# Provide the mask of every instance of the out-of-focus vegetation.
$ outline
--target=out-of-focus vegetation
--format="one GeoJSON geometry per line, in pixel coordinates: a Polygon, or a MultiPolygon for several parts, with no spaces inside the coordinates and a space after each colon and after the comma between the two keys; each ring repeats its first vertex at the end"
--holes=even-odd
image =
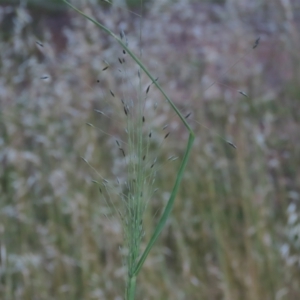
{"type": "MultiPolygon", "coordinates": [[[[43,11],[43,13],[50,13],[59,11],[64,10],[66,10],[66,8],[64,4],[63,4],[61,0],[53,0],[49,1],[39,0],[30,0],[26,1],[26,7],[32,10],[33,9],[37,9],[41,11],[43,11]]],[[[19,5],[21,1],[15,0],[0,0],[0,5],[19,5]]]]}
{"type": "MultiPolygon", "coordinates": [[[[137,299],[273,299],[300,299],[300,207],[300,141],[300,85],[300,9],[298,1],[241,1],[205,2],[161,1],[146,7],[142,25],[142,59],[184,113],[194,112],[189,118],[196,131],[196,143],[168,226],[146,262],[138,284],[137,299]],[[261,37],[259,47],[252,49],[257,36],[261,37]],[[219,136],[237,145],[236,150],[219,136]]],[[[0,9],[0,49],[0,258],[0,299],[123,299],[124,271],[119,247],[122,243],[122,223],[110,204],[104,201],[93,181],[100,177],[80,157],[85,158],[104,178],[123,178],[120,154],[112,137],[122,136],[124,130],[118,120],[125,116],[118,104],[125,87],[134,86],[137,69],[130,63],[125,75],[118,71],[122,49],[85,19],[65,9],[55,14],[39,13],[24,6],[5,4],[0,9]],[[94,109],[103,111],[111,118],[95,113],[94,109]],[[99,129],[86,126],[87,121],[99,129]],[[112,99],[110,90],[117,96],[112,99]]],[[[149,203],[144,222],[145,239],[149,238],[158,215],[167,199],[178,165],[164,162],[170,155],[183,156],[187,134],[156,90],[152,87],[149,93],[149,113],[147,120],[149,128],[161,128],[168,122],[171,133],[170,138],[161,148],[159,137],[152,150],[159,153],[158,163],[162,165],[156,180],[158,191],[149,203]],[[157,102],[159,108],[150,112],[157,102]]],[[[124,3],[102,7],[94,1],[76,1],[85,12],[92,15],[117,33],[122,29],[127,33],[129,46],[139,53],[140,18],[124,9],[124,3]]],[[[144,77],[146,90],[149,81],[144,77]]]]}

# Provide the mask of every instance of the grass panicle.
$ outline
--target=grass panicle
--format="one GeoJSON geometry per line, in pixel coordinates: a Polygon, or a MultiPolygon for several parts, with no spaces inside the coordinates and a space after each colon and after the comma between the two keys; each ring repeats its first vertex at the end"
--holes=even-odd
{"type": "MultiPolygon", "coordinates": [[[[153,170],[156,160],[156,158],[150,166],[150,174],[148,174],[147,164],[144,163],[144,157],[148,157],[149,149],[149,142],[145,142],[143,138],[143,126],[145,105],[143,96],[141,94],[141,84],[138,93],[138,100],[136,104],[122,100],[123,107],[127,120],[126,132],[127,134],[127,143],[129,156],[126,156],[123,148],[119,148],[127,161],[128,167],[127,190],[125,194],[122,194],[122,201],[126,207],[125,212],[123,225],[125,234],[125,244],[127,247],[127,260],[128,276],[126,294],[126,299],[130,300],[134,299],[136,284],[136,279],[150,251],[164,227],[173,207],[174,203],[185,168],[187,164],[194,139],[194,133],[184,117],[177,108],[158,83],[158,78],[155,79],[134,53],[129,49],[127,39],[123,42],[125,35],[124,31],[120,33],[120,38],[103,25],[86,15],[68,2],[64,0],[63,1],[68,5],[100,28],[106,33],[114,38],[123,48],[123,54],[127,53],[136,63],[140,69],[138,73],[141,78],[141,70],[150,78],[152,82],[146,89],[146,96],[149,92],[152,84],[156,86],[178,116],[189,132],[189,138],[184,156],[178,171],[171,195],[151,238],[142,254],[140,254],[140,246],[143,235],[143,217],[149,195],[153,193],[151,182],[152,182],[153,170]],[[136,108],[136,112],[132,111],[136,108]]],[[[125,59],[118,58],[120,64],[125,63],[125,59]]],[[[151,130],[148,135],[149,139],[153,136],[151,130]]],[[[110,90],[111,97],[115,97],[115,94],[110,90]]],[[[164,138],[165,140],[171,133],[167,133],[164,138]]]]}

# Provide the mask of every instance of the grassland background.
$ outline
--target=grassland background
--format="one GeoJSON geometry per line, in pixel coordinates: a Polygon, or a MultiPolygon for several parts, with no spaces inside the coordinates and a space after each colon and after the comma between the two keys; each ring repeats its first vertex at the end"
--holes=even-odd
{"type": "MultiPolygon", "coordinates": [[[[300,203],[300,3],[292,0],[230,1],[165,1],[146,2],[142,26],[143,60],[183,113],[193,112],[191,119],[196,135],[195,146],[170,220],[144,267],[138,282],[137,299],[168,299],[293,300],[300,299],[300,203]],[[217,136],[219,135],[236,144],[236,150],[217,136]],[[261,37],[259,48],[251,49],[257,36],[261,37]],[[228,67],[242,57],[241,61],[227,72],[228,67]],[[250,98],[245,97],[237,91],[243,90],[250,98]],[[216,80],[222,82],[207,89],[216,80]]],[[[108,90],[114,91],[118,98],[137,76],[132,63],[125,79],[116,72],[121,49],[97,28],[81,17],[61,7],[45,5],[46,1],[19,2],[0,1],[0,265],[0,299],[38,299],[123,299],[124,269],[119,249],[123,236],[121,223],[116,213],[103,199],[93,181],[98,175],[79,157],[84,156],[95,169],[109,179],[120,175],[120,153],[111,137],[86,125],[86,121],[117,137],[125,131],[119,122],[124,116],[108,90]],[[93,109],[101,109],[113,116],[109,119],[95,113],[93,109]],[[110,71],[101,72],[105,65],[104,59],[110,63],[110,71]]],[[[170,154],[182,156],[188,135],[154,88],[149,92],[149,103],[159,103],[159,108],[147,116],[148,127],[158,131],[167,122],[172,133],[164,147],[160,147],[160,135],[153,143],[153,152],[158,151],[161,165],[170,154]]],[[[73,2],[117,33],[122,27],[126,33],[130,47],[139,52],[139,18],[123,9],[125,5],[121,0],[112,6],[80,0],[73,2]]],[[[146,241],[170,191],[178,164],[164,164],[156,182],[159,191],[149,203],[144,222],[146,241]]],[[[139,13],[133,1],[129,7],[139,13]]],[[[149,83],[144,77],[145,90],[149,83]]]]}

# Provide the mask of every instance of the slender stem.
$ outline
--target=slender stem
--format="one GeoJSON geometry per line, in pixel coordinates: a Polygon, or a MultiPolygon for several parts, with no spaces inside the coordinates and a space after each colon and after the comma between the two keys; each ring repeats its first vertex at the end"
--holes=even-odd
{"type": "Polygon", "coordinates": [[[129,277],[127,285],[126,300],[134,300],[135,295],[136,283],[136,276],[133,276],[129,277]]]}

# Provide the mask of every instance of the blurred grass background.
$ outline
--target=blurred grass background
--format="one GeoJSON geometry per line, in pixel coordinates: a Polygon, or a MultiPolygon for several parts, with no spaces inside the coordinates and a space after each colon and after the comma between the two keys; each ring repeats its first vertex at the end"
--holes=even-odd
{"type": "MultiPolygon", "coordinates": [[[[300,3],[292,0],[258,1],[225,0],[221,1],[147,1],[142,27],[143,61],[159,79],[160,83],[184,113],[194,112],[190,118],[196,133],[196,143],[169,223],[142,270],[138,284],[137,299],[229,299],[233,300],[282,299],[300,299],[300,220],[299,216],[300,184],[300,33],[300,3]],[[262,38],[256,50],[251,49],[258,35],[262,38]],[[237,145],[236,150],[222,140],[219,135],[237,145]],[[241,61],[228,71],[229,66],[243,57],[241,61]],[[245,91],[249,99],[240,94],[239,90],[245,91]],[[215,81],[220,82],[207,89],[215,81]]],[[[56,1],[2,1],[0,5],[0,165],[0,299],[123,299],[124,272],[119,247],[122,243],[122,229],[117,214],[104,202],[92,181],[96,175],[79,157],[84,156],[103,176],[115,176],[119,167],[119,155],[108,136],[85,125],[89,122],[117,137],[124,129],[119,127],[117,107],[108,106],[110,89],[121,96],[122,79],[112,72],[101,73],[106,61],[116,70],[120,48],[94,26],[56,1]],[[94,113],[94,108],[113,112],[115,117],[108,120],[94,113]]],[[[138,54],[140,22],[138,17],[128,12],[124,1],[114,1],[114,6],[92,1],[76,0],[75,4],[117,33],[123,28],[131,46],[138,54]]],[[[151,116],[151,127],[168,122],[172,130],[169,143],[159,150],[161,158],[174,154],[181,156],[185,148],[187,135],[168,107],[163,107],[151,116]]],[[[176,172],[176,164],[168,164],[157,177],[158,194],[150,201],[144,224],[147,239],[153,230],[154,215],[165,203],[176,172]]],[[[161,103],[159,93],[152,89],[149,101],[161,103]]],[[[136,12],[141,12],[135,1],[128,1],[127,5],[136,12]]]]}

